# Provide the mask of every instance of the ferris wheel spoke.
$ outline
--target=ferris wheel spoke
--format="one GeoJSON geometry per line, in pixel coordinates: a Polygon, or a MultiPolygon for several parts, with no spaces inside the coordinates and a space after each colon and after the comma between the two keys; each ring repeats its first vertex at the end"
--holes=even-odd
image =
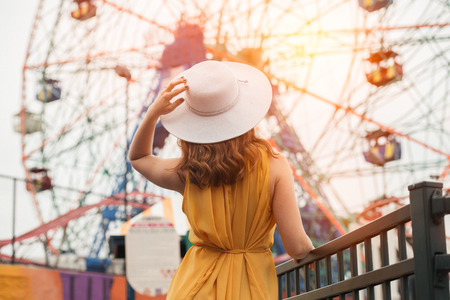
{"type": "Polygon", "coordinates": [[[450,172],[450,159],[449,162],[442,172],[439,177],[442,180],[444,180],[450,172]]]}
{"type": "Polygon", "coordinates": [[[156,22],[146,17],[145,16],[132,11],[132,10],[125,8],[106,0],[101,0],[103,3],[108,5],[112,7],[120,12],[131,15],[143,21],[155,26],[160,29],[167,31],[171,33],[173,32],[171,29],[156,22]]]}
{"type": "MultiPolygon", "coordinates": [[[[107,101],[115,96],[120,92],[126,90],[126,83],[125,85],[115,89],[110,93],[106,96],[101,99],[95,104],[89,107],[84,110],[71,121],[66,123],[55,135],[44,140],[37,148],[27,151],[24,155],[24,159],[26,159],[36,152],[41,150],[48,144],[56,140],[63,135],[73,128],[76,124],[88,116],[107,103],[107,101]]],[[[145,72],[141,72],[141,74],[138,74],[134,80],[135,81],[139,81],[141,77],[145,75],[145,72]]]]}
{"type": "MultiPolygon", "coordinates": [[[[373,124],[385,131],[398,136],[403,137],[411,141],[437,153],[450,159],[450,154],[444,152],[438,149],[432,147],[427,144],[420,141],[396,130],[380,123],[364,115],[358,113],[351,108],[342,106],[329,100],[314,93],[310,92],[295,85],[291,83],[287,82],[288,85],[302,92],[311,96],[316,99],[326,103],[334,107],[339,110],[343,110],[344,112],[355,116],[362,120],[373,124]]],[[[277,78],[277,80],[281,82],[285,82],[285,81],[277,78]]]]}
{"type": "Polygon", "coordinates": [[[27,152],[28,153],[24,154],[24,159],[26,159],[36,152],[41,150],[48,144],[53,141],[57,139],[62,135],[67,132],[72,128],[81,120],[86,117],[96,109],[101,106],[104,105],[107,100],[108,99],[116,94],[125,88],[121,87],[116,89],[111,93],[111,94],[104,98],[99,101],[96,105],[92,106],[88,109],[83,112],[70,122],[69,122],[58,131],[57,134],[52,137],[46,139],[42,142],[40,146],[27,152]]]}
{"type": "MultiPolygon", "coordinates": [[[[25,70],[39,69],[46,68],[52,66],[62,66],[74,63],[84,63],[91,62],[96,60],[114,58],[121,55],[126,54],[140,53],[140,52],[148,50],[152,47],[159,45],[147,45],[141,48],[132,48],[120,50],[112,51],[107,51],[101,52],[94,54],[87,54],[86,56],[74,57],[58,61],[46,61],[42,64],[26,65],[24,66],[25,70]]],[[[152,59],[156,66],[158,59],[155,55],[152,59]]]]}
{"type": "MultiPolygon", "coordinates": [[[[110,145],[112,145],[110,149],[103,157],[101,161],[99,161],[84,184],[82,191],[86,191],[91,190],[91,186],[94,182],[100,171],[105,165],[113,154],[121,147],[121,141],[125,138],[126,140],[128,135],[129,134],[125,133],[119,137],[110,145]]],[[[133,116],[133,118],[129,119],[128,122],[127,129],[130,124],[134,124],[141,115],[140,111],[139,113],[133,116]]],[[[72,202],[72,206],[78,205],[84,195],[84,192],[82,192],[75,201],[72,202]]],[[[123,155],[126,156],[126,152],[122,152],[123,155]]]]}

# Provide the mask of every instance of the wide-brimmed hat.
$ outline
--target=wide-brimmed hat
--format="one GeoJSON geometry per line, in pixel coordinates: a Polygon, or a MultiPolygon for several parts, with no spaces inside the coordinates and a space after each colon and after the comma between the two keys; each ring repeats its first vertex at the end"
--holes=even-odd
{"type": "Polygon", "coordinates": [[[272,88],[269,80],[262,72],[255,68],[245,64],[232,62],[205,61],[195,65],[179,74],[175,78],[184,77],[189,87],[187,91],[180,94],[174,100],[182,97],[186,100],[172,112],[161,116],[161,121],[163,125],[170,133],[179,138],[186,141],[200,144],[221,142],[242,135],[257,125],[265,116],[270,106],[272,98],[272,88]]]}

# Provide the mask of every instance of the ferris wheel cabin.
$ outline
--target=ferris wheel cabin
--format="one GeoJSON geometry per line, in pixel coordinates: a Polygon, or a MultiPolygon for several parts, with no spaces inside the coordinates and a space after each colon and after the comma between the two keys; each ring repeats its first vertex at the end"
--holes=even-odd
{"type": "Polygon", "coordinates": [[[393,0],[359,0],[359,3],[360,7],[361,7],[369,12],[372,12],[386,7],[393,3],[393,0]]]}
{"type": "Polygon", "coordinates": [[[57,80],[47,78],[43,78],[40,82],[40,85],[38,93],[36,95],[36,99],[44,103],[47,103],[55,101],[60,99],[61,95],[61,88],[59,85],[59,81],[57,80]]]}
{"type": "Polygon", "coordinates": [[[367,162],[380,166],[384,166],[384,164],[391,161],[398,160],[401,158],[401,145],[399,141],[391,134],[382,130],[377,130],[366,135],[366,139],[369,146],[369,150],[364,153],[364,157],[367,162]]]}
{"type": "Polygon", "coordinates": [[[13,124],[13,128],[15,132],[20,133],[22,132],[22,123],[24,123],[24,134],[30,134],[41,131],[43,126],[42,127],[43,123],[40,115],[33,113],[29,111],[25,110],[26,111],[21,111],[18,113],[14,115],[13,124]],[[22,120],[23,117],[23,122],[22,120]]]}
{"type": "Polygon", "coordinates": [[[34,168],[30,169],[30,181],[26,183],[26,188],[28,191],[32,191],[39,192],[47,190],[52,189],[52,181],[48,174],[48,170],[44,168],[34,168]]]}
{"type": "Polygon", "coordinates": [[[403,75],[403,68],[401,64],[397,61],[399,55],[395,52],[391,50],[382,50],[377,52],[371,53],[367,59],[368,65],[366,73],[366,77],[368,82],[378,87],[387,85],[388,84],[402,79],[403,75]]]}
{"type": "Polygon", "coordinates": [[[77,8],[71,12],[71,17],[77,20],[82,21],[89,19],[96,16],[96,12],[97,8],[94,4],[92,4],[90,0],[75,0],[74,2],[78,3],[77,4],[77,8]]]}

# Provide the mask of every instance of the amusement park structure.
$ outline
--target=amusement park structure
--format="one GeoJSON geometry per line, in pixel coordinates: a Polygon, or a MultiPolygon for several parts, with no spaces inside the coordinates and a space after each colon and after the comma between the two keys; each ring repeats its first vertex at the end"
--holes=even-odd
{"type": "MultiPolygon", "coordinates": [[[[450,164],[450,84],[448,68],[450,60],[450,3],[438,0],[418,1],[398,0],[372,1],[368,0],[246,1],[169,0],[161,1],[93,0],[41,0],[37,9],[24,63],[21,108],[15,117],[17,133],[21,135],[23,167],[26,175],[26,188],[40,226],[14,238],[0,241],[0,259],[9,261],[12,244],[17,258],[30,261],[25,248],[40,244],[47,265],[66,252],[88,259],[87,270],[108,260],[107,236],[127,220],[166,197],[180,202],[180,196],[153,185],[132,170],[126,158],[128,146],[147,109],[160,90],[175,73],[207,59],[235,61],[251,64],[264,72],[273,83],[273,104],[266,118],[258,127],[258,132],[288,157],[295,177],[298,200],[306,230],[317,246],[346,233],[350,223],[371,221],[381,215],[379,208],[405,205],[408,184],[431,178],[444,182],[444,191],[448,191],[450,164]]],[[[158,125],[155,137],[155,153],[165,157],[178,155],[177,141],[158,125]]]]}

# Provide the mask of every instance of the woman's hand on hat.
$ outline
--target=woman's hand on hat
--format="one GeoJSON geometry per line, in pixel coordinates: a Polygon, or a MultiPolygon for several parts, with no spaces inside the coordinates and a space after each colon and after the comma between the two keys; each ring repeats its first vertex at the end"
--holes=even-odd
{"type": "Polygon", "coordinates": [[[157,97],[154,102],[149,109],[153,109],[151,110],[158,115],[164,115],[169,113],[176,109],[180,105],[184,102],[184,98],[180,98],[174,101],[172,101],[173,98],[188,89],[185,78],[181,77],[169,83],[168,86],[163,89],[157,97]],[[181,84],[185,84],[183,86],[178,88],[174,89],[176,86],[181,84]]]}

